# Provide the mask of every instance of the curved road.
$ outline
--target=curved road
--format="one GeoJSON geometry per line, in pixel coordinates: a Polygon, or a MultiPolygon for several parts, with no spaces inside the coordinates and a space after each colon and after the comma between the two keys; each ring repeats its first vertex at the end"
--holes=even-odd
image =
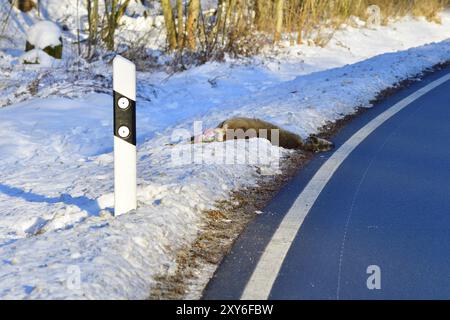
{"type": "Polygon", "coordinates": [[[260,216],[254,220],[236,242],[231,252],[224,260],[204,292],[204,299],[442,299],[450,299],[450,69],[445,69],[428,76],[377,105],[344,128],[335,139],[336,151],[316,156],[301,173],[275,197],[260,216]]]}

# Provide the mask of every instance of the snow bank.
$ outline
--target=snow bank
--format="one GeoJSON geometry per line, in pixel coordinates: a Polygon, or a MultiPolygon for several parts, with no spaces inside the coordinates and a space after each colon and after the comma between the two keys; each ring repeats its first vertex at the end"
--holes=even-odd
{"type": "Polygon", "coordinates": [[[39,49],[44,49],[49,46],[54,47],[62,44],[61,43],[60,39],[62,35],[59,27],[54,23],[50,21],[42,21],[38,22],[28,29],[27,34],[27,41],[34,46],[39,49]]]}

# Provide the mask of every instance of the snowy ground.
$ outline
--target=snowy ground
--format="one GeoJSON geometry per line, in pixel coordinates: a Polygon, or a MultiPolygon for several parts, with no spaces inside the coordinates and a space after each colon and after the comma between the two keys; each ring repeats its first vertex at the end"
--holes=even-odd
{"type": "MultiPolygon", "coordinates": [[[[279,48],[276,56],[272,51],[250,60],[207,64],[170,76],[164,73],[138,73],[138,207],[137,212],[113,218],[112,100],[110,94],[88,93],[94,87],[110,86],[111,67],[103,63],[85,67],[94,78],[88,81],[75,76],[79,70],[68,71],[62,66],[46,73],[32,99],[20,83],[30,81],[46,72],[18,64],[18,48],[4,48],[0,50],[0,251],[0,298],[26,299],[45,298],[120,298],[143,299],[147,297],[154,282],[153,275],[175,270],[175,252],[195,239],[199,227],[201,211],[212,206],[216,200],[226,199],[230,190],[255,184],[260,174],[276,174],[277,151],[284,155],[286,151],[264,144],[273,151],[268,164],[194,164],[174,165],[172,154],[175,148],[167,145],[174,129],[186,128],[192,131],[193,121],[204,120],[204,127],[213,126],[233,115],[253,116],[274,122],[305,137],[329,121],[337,119],[361,106],[368,106],[377,93],[403,79],[415,75],[436,64],[450,59],[450,12],[444,12],[442,26],[408,18],[391,25],[374,30],[346,27],[339,31],[327,47],[302,46],[279,48]]],[[[244,155],[255,157],[248,149],[264,141],[250,140],[244,155]]],[[[217,144],[193,147],[210,152],[217,144]]],[[[206,161],[218,160],[219,155],[208,153],[206,161]]]]}

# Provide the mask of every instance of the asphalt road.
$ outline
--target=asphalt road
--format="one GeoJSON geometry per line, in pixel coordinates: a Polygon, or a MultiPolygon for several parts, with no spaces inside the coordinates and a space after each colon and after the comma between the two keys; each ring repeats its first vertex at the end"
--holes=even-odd
{"type": "Polygon", "coordinates": [[[272,254],[287,244],[272,240],[289,215],[295,215],[296,202],[309,186],[314,176],[334,153],[365,126],[406,98],[450,73],[449,68],[434,73],[378,104],[345,127],[335,138],[336,151],[317,155],[273,200],[237,240],[231,252],[224,260],[205,290],[203,299],[249,299],[262,297],[272,299],[450,299],[450,81],[445,82],[414,100],[380,125],[357,145],[341,163],[315,199],[286,249],[286,256],[272,254]]]}

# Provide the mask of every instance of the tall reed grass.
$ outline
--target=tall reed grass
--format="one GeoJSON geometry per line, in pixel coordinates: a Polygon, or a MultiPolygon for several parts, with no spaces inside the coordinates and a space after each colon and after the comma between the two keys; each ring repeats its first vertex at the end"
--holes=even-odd
{"type": "MultiPolygon", "coordinates": [[[[284,15],[284,23],[286,33],[297,32],[297,42],[301,43],[304,37],[309,37],[314,30],[316,33],[322,28],[337,28],[354,16],[366,21],[368,17],[367,8],[372,5],[377,5],[380,9],[381,17],[381,22],[384,26],[391,20],[400,18],[406,15],[411,15],[417,17],[424,17],[428,20],[433,22],[440,23],[439,14],[446,6],[450,5],[450,0],[285,0],[284,15]]],[[[274,15],[264,14],[265,19],[258,23],[259,31],[273,32],[274,28],[274,15]]],[[[266,8],[265,12],[274,12],[273,1],[258,0],[262,3],[265,3],[266,8]]]]}

